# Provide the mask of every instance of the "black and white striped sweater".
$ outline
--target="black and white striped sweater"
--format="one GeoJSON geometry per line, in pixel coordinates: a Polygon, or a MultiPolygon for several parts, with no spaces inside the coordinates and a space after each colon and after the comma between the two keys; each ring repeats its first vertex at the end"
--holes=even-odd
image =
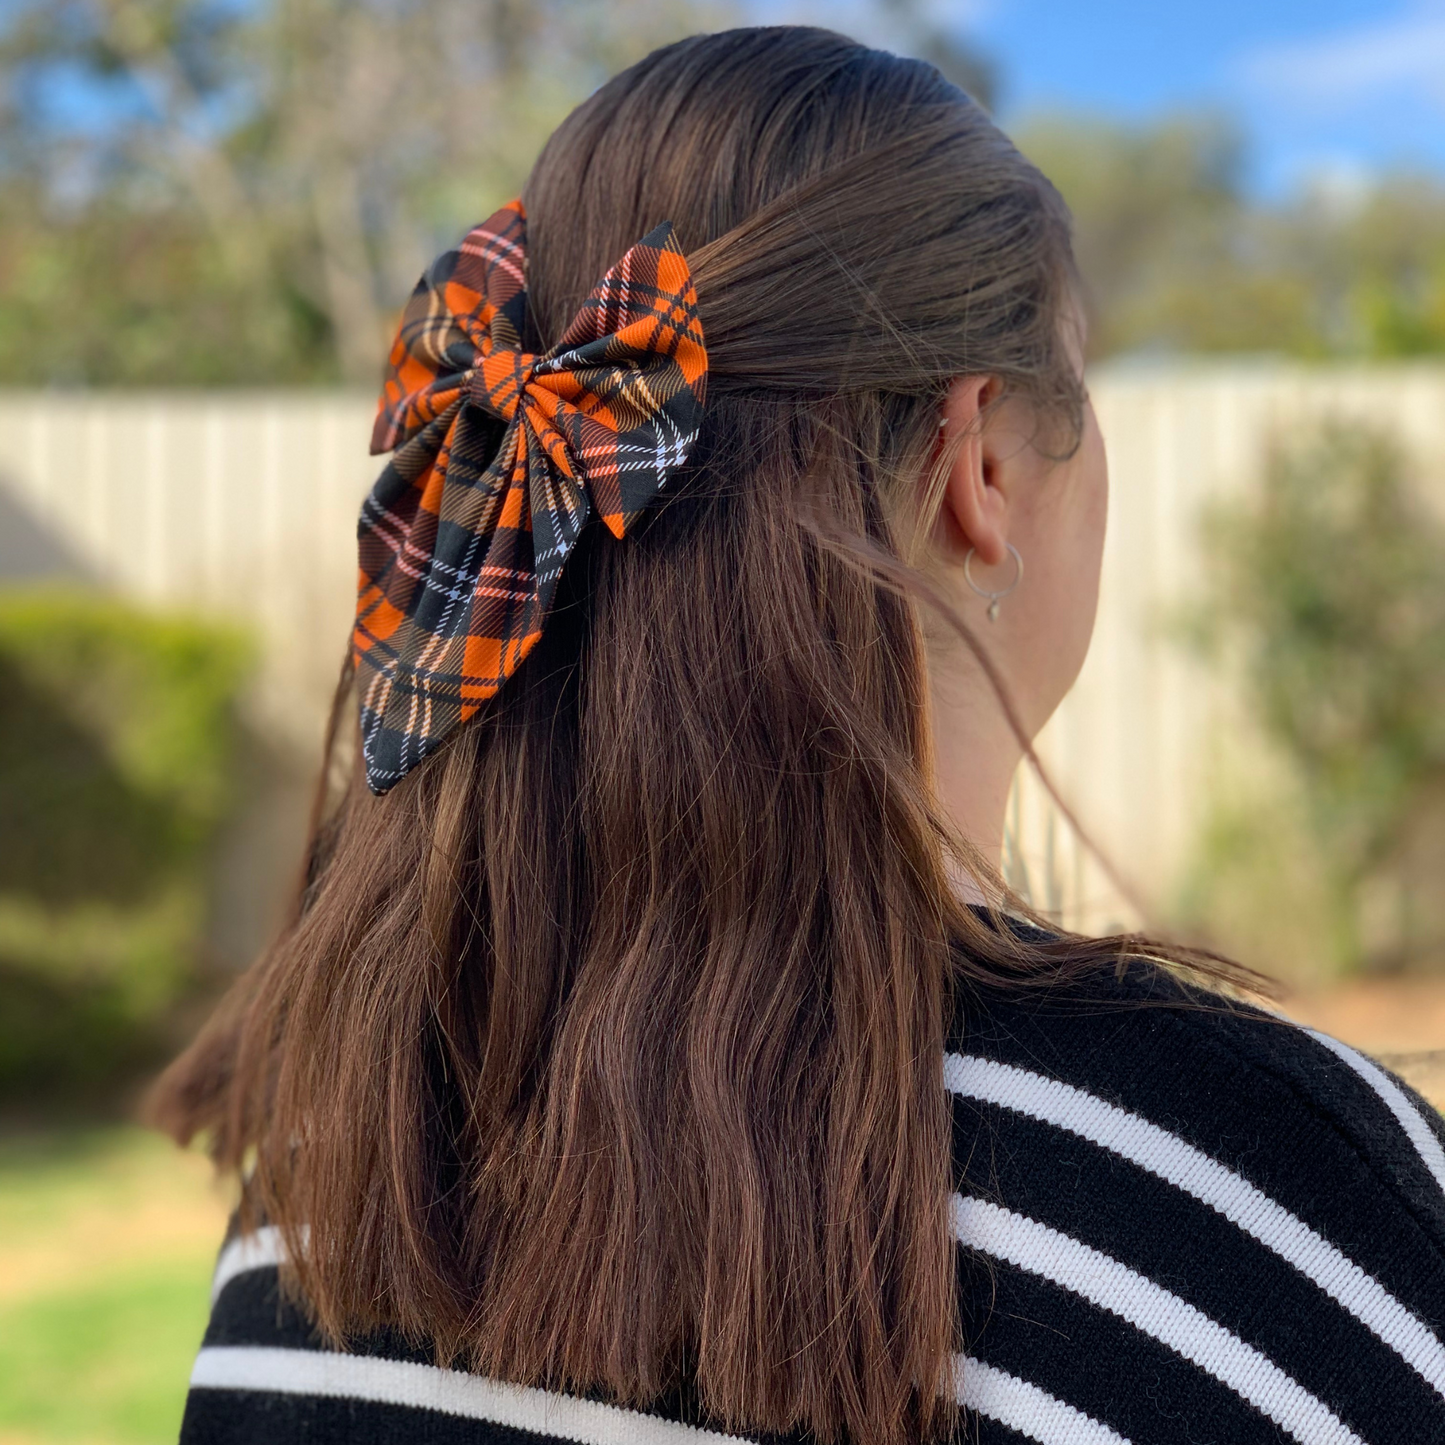
{"type": "MultiPolygon", "coordinates": [[[[964,1438],[985,1445],[1030,1441],[1046,1445],[1263,1445],[1445,1445],[1445,1124],[1394,1077],[1344,1045],[1247,1010],[1199,1009],[1168,977],[1139,965],[1129,976],[1038,993],[973,988],[963,994],[944,1069],[954,1102],[954,1210],[966,1353],[957,1360],[964,1438]]],[[[439,1369],[398,1341],[378,1336],[345,1355],[321,1348],[300,1316],[278,1299],[275,1238],[266,1233],[226,1245],[216,1273],[213,1315],[196,1363],[181,1436],[183,1444],[536,1445],[538,1439],[588,1445],[722,1445],[727,1437],[679,1397],[647,1413],[439,1369]]]]}

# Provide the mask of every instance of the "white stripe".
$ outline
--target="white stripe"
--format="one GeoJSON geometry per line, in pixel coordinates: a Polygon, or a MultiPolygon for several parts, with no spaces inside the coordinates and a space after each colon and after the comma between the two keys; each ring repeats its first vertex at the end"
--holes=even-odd
{"type": "MultiPolygon", "coordinates": [[[[412,1372],[409,1362],[366,1360],[367,1370],[338,1374],[331,1355],[317,1368],[294,1358],[311,1352],[213,1347],[200,1352],[190,1382],[198,1388],[252,1388],[283,1392],[339,1395],[404,1404],[422,1403],[424,1407],[471,1415],[471,1410],[428,1404],[411,1394],[398,1399],[396,1380],[415,1381],[414,1373],[393,1377],[373,1367],[397,1364],[412,1372]],[[392,1392],[378,1395],[377,1388],[392,1392]]],[[[977,1360],[956,1356],[955,1365],[959,1404],[1004,1424],[1042,1445],[1131,1445],[1128,1440],[1038,1387],[977,1360]]],[[[217,1264],[212,1289],[213,1301],[230,1281],[246,1271],[277,1265],[286,1257],[280,1230],[268,1225],[252,1235],[236,1238],[224,1249],[217,1264]]],[[[463,1387],[469,1400],[487,1399],[501,1387],[490,1381],[443,1371],[433,1373],[469,1382],[463,1387]]],[[[690,1437],[724,1440],[730,1438],[695,1429],[690,1437]]],[[[511,1423],[493,1411],[474,1417],[511,1423]]],[[[592,1441],[601,1436],[580,1433],[567,1438],[592,1441]]],[[[547,1392],[531,1391],[523,1394],[541,1396],[547,1392]]]]}
{"type": "Polygon", "coordinates": [[[1445,1152],[1439,1140],[1408,1097],[1379,1066],[1349,1046],[1330,1036],[1314,1030],[1304,1030],[1313,1038],[1336,1055],[1369,1084],[1393,1113],[1438,1186],[1445,1192],[1445,1152]]]}
{"type": "MultiPolygon", "coordinates": [[[[245,1390],[354,1399],[426,1409],[552,1435],[591,1445],[744,1445],[740,1438],[595,1402],[411,1362],[317,1351],[255,1347],[209,1347],[199,1352],[190,1380],[191,1388],[245,1390]]],[[[1044,1445],[1131,1445],[1124,1437],[1033,1385],[979,1361],[958,1356],[955,1363],[959,1403],[1044,1445]]]]}
{"type": "Polygon", "coordinates": [[[1125,1437],[1036,1386],[978,1360],[958,1356],[955,1365],[959,1404],[998,1422],[1042,1445],[1131,1445],[1125,1437]]]}
{"type": "Polygon", "coordinates": [[[286,1256],[280,1230],[273,1226],[265,1226],[248,1235],[241,1235],[225,1246],[218,1259],[212,1282],[211,1297],[213,1306],[227,1284],[235,1277],[250,1270],[279,1265],[286,1256]]]}
{"type": "Polygon", "coordinates": [[[1375,1279],[1297,1217],[1224,1165],[1155,1124],[1061,1081],[987,1059],[950,1054],[945,1057],[945,1085],[956,1094],[992,1103],[1066,1130],[1127,1159],[1206,1204],[1300,1271],[1398,1354],[1438,1392],[1445,1396],[1445,1345],[1375,1279]]]}
{"type": "Polygon", "coordinates": [[[416,1363],[331,1352],[257,1347],[211,1347],[200,1350],[191,1375],[191,1388],[246,1390],[352,1399],[424,1409],[558,1437],[588,1445],[696,1445],[739,1441],[736,1437],[592,1401],[416,1363]]]}
{"type": "Polygon", "coordinates": [[[1363,1445],[1358,1436],[1317,1399],[1260,1352],[1186,1302],[1111,1257],[1049,1227],[983,1200],[954,1196],[954,1230],[962,1243],[1051,1281],[1114,1314],[1211,1374],[1304,1445],[1363,1445]]]}

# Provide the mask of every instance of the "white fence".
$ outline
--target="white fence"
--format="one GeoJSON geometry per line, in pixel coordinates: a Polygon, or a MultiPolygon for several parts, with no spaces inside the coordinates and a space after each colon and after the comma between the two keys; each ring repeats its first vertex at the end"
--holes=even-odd
{"type": "MultiPolygon", "coordinates": [[[[345,644],[354,586],[354,524],[359,501],[379,467],[366,451],[373,408],[369,398],[326,393],[36,393],[0,392],[0,502],[29,515],[78,569],[138,599],[241,621],[260,638],[264,660],[256,707],[267,725],[312,751],[345,644]]],[[[1195,833],[1220,754],[1238,723],[1228,684],[1205,673],[1160,631],[1172,606],[1198,589],[1197,522],[1202,504],[1250,485],[1271,435],[1296,431],[1321,416],[1365,418],[1392,431],[1420,458],[1445,504],[1445,368],[1418,366],[1361,369],[1204,364],[1100,372],[1092,387],[1111,456],[1112,501],[1098,629],[1083,676],[1039,743],[1061,791],[1146,897],[1160,896],[1177,874],[1195,833]]],[[[1086,927],[1129,919],[1130,911],[1059,821],[1036,783],[1022,778],[1014,800],[1012,840],[1037,902],[1086,927]]]]}
{"type": "Polygon", "coordinates": [[[267,722],[304,746],[312,747],[342,659],[355,586],[355,528],[358,505],[377,467],[366,453],[373,407],[361,397],[320,393],[9,393],[0,393],[0,483],[67,549],[80,570],[142,602],[187,608],[239,622],[253,631],[264,652],[258,703],[267,722]]]}
{"type": "MultiPolygon", "coordinates": [[[[1266,363],[1198,364],[1104,369],[1090,384],[1110,455],[1111,499],[1098,622],[1090,654],[1078,683],[1039,740],[1039,750],[1066,800],[1145,900],[1161,901],[1180,874],[1213,791],[1237,771],[1240,747],[1252,748],[1230,680],[1208,672],[1168,634],[1171,615],[1202,592],[1198,526],[1205,505],[1253,486],[1272,440],[1287,439],[1324,419],[1366,422],[1393,434],[1418,464],[1433,502],[1445,511],[1445,368],[1436,366],[1303,367],[1266,363]]],[[[1015,830],[1036,903],[1082,927],[1137,921],[1093,861],[1062,828],[1037,783],[1021,774],[1015,796],[1015,830]]]]}

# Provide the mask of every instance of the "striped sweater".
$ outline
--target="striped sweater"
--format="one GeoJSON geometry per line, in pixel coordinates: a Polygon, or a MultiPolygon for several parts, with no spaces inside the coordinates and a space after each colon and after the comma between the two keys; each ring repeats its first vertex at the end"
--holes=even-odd
{"type": "MultiPolygon", "coordinates": [[[[963,1439],[985,1445],[1235,1445],[1296,1440],[1301,1445],[1441,1445],[1445,1440],[1445,1130],[1438,1115],[1390,1074],[1344,1045],[1247,1009],[1200,1008],[1165,975],[1140,965],[1126,976],[1034,992],[972,987],[962,994],[943,1069],[953,1108],[956,1230],[964,1349],[956,1361],[963,1439]]],[[[227,1243],[217,1268],[212,1317],[196,1362],[181,1435],[183,1445],[352,1441],[352,1445],[537,1445],[722,1445],[728,1434],[699,1414],[684,1391],[647,1412],[435,1368],[425,1353],[381,1335],[344,1354],[325,1349],[277,1292],[276,1239],[265,1231],[227,1243]]]]}

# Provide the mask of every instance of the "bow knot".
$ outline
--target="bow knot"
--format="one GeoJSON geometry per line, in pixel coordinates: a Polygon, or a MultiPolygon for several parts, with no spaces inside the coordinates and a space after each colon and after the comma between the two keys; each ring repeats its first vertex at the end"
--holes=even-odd
{"type": "Polygon", "coordinates": [[[470,399],[508,423],[513,419],[541,359],[536,354],[494,346],[488,340],[468,381],[467,390],[470,399]]]}
{"type": "Polygon", "coordinates": [[[525,217],[520,201],[503,208],[433,264],[412,294],[392,349],[372,440],[372,452],[394,452],[363,506],[359,530],[360,576],[353,646],[360,692],[363,749],[370,788],[383,793],[500,689],[539,639],[562,567],[594,511],[619,539],[688,455],[698,434],[708,362],[688,264],[667,222],[632,247],[593,290],[557,345],[541,355],[525,351],[525,217]]]}

